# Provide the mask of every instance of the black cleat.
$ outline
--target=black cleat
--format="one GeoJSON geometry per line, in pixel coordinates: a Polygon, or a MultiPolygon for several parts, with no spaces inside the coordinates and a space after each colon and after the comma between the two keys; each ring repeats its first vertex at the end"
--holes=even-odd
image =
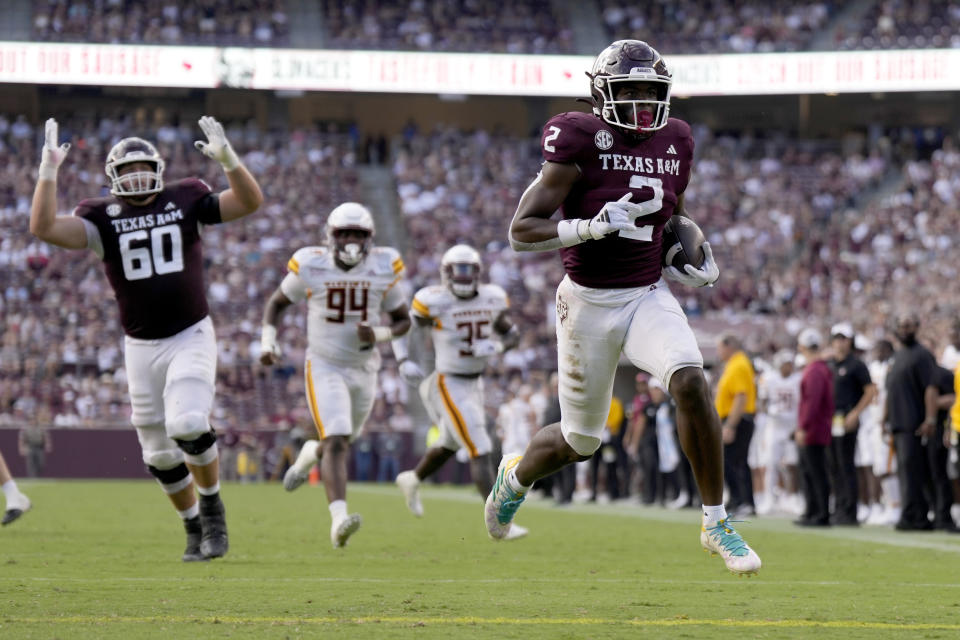
{"type": "Polygon", "coordinates": [[[214,496],[200,496],[200,513],[199,517],[202,523],[202,536],[200,546],[200,551],[208,559],[223,557],[229,548],[224,506],[218,494],[214,496]]]}
{"type": "Polygon", "coordinates": [[[184,521],[184,524],[187,536],[187,545],[182,557],[182,562],[196,562],[210,560],[201,551],[202,527],[199,516],[184,521]]]}
{"type": "Polygon", "coordinates": [[[13,522],[22,516],[25,511],[21,509],[14,508],[6,510],[3,515],[2,520],[0,520],[0,525],[5,526],[13,522]]]}

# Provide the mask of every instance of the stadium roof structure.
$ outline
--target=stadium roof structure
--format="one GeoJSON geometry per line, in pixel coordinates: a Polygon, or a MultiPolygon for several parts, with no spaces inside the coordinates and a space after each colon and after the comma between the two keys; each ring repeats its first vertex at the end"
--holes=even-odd
{"type": "MultiPolygon", "coordinates": [[[[0,42],[0,82],[34,84],[210,88],[227,87],[263,90],[573,97],[585,94],[584,72],[592,66],[593,57],[575,56],[323,50],[258,48],[0,42]]],[[[832,94],[915,91],[948,91],[960,89],[960,49],[920,49],[912,50],[700,55],[674,55],[669,58],[676,96],[832,94]]]]}

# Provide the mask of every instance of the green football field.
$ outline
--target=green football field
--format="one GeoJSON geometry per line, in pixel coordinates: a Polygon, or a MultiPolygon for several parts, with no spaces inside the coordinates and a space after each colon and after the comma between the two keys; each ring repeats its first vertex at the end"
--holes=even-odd
{"type": "Polygon", "coordinates": [[[182,564],[183,527],[153,481],[63,481],[20,484],[34,501],[34,509],[13,525],[0,529],[0,639],[37,638],[499,638],[960,638],[960,537],[939,533],[902,534],[882,528],[799,530],[784,519],[764,518],[740,527],[765,563],[758,578],[737,578],[699,548],[699,514],[625,505],[595,505],[558,509],[548,502],[529,500],[517,520],[532,530],[528,539],[496,544],[485,537],[480,498],[465,488],[425,488],[425,518],[412,518],[392,485],[350,485],[349,510],[362,512],[365,523],[344,551],[330,548],[329,519],[321,488],[309,486],[287,495],[279,485],[225,485],[232,548],[226,558],[209,563],[182,564]]]}

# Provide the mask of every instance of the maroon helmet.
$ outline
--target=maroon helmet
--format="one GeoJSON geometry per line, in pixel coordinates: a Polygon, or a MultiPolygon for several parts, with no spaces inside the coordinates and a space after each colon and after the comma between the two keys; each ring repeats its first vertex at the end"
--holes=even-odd
{"type": "Polygon", "coordinates": [[[635,40],[620,40],[612,43],[599,54],[590,73],[594,114],[609,124],[627,131],[645,134],[652,133],[666,126],[668,120],[672,77],[663,59],[658,51],[643,41],[635,40]],[[622,84],[653,84],[656,89],[656,99],[631,99],[615,100],[618,91],[622,84]],[[632,124],[625,115],[632,111],[632,124]],[[652,112],[652,116],[645,111],[648,107],[652,112]]]}

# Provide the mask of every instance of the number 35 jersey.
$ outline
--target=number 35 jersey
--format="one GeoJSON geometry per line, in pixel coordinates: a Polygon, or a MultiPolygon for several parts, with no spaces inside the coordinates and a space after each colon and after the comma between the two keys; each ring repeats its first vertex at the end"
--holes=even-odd
{"type": "Polygon", "coordinates": [[[288,273],[280,285],[282,291],[292,302],[308,299],[308,354],[335,365],[376,370],[380,367],[380,352],[375,348],[362,349],[357,333],[358,323],[365,322],[377,325],[382,311],[393,311],[407,302],[401,282],[404,270],[403,260],[395,249],[388,247],[373,247],[363,261],[346,271],[338,267],[331,252],[327,248],[315,246],[299,249],[288,262],[288,273]]]}
{"type": "Polygon", "coordinates": [[[433,324],[432,334],[437,371],[444,374],[471,375],[483,373],[488,358],[472,356],[472,345],[481,340],[492,337],[495,321],[509,306],[508,297],[502,288],[493,284],[480,284],[476,297],[465,299],[455,296],[447,287],[436,285],[425,287],[415,294],[412,305],[412,314],[431,320],[433,324]]]}
{"type": "Polygon", "coordinates": [[[202,180],[192,178],[169,183],[148,206],[136,206],[115,197],[82,200],[73,213],[82,220],[86,229],[88,245],[104,262],[106,276],[112,287],[118,304],[121,322],[126,334],[135,338],[151,340],[170,337],[205,318],[209,312],[205,292],[201,231],[201,224],[221,223],[219,199],[202,180]]]}
{"type": "Polygon", "coordinates": [[[660,280],[662,232],[689,180],[694,148],[690,126],[682,120],[671,118],[663,129],[644,139],[629,136],[592,114],[569,112],[554,116],[544,127],[541,143],[545,161],[576,165],[581,173],[560,208],[564,219],[588,219],[597,215],[606,202],[614,202],[631,192],[631,202],[642,205],[645,213],[635,219],[635,230],[611,234],[599,240],[592,240],[560,250],[567,275],[578,285],[594,288],[627,288],[647,286],[660,280]]]}

